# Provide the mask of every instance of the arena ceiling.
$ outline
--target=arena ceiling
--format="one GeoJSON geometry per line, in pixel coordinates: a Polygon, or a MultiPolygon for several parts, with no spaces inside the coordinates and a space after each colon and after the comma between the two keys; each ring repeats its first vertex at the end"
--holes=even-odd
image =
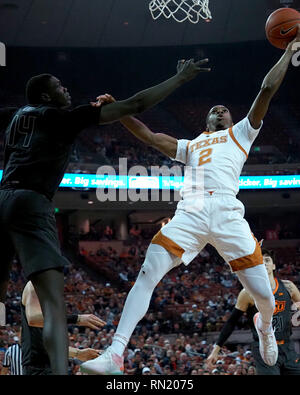
{"type": "Polygon", "coordinates": [[[163,19],[153,20],[148,9],[149,0],[0,0],[0,40],[8,46],[39,47],[116,47],[192,45],[202,44],[239,42],[265,39],[264,26],[268,15],[274,10],[288,4],[295,8],[300,8],[300,0],[210,0],[210,7],[213,18],[211,22],[207,23],[202,20],[197,24],[186,22],[180,24],[172,20],[163,19]]]}

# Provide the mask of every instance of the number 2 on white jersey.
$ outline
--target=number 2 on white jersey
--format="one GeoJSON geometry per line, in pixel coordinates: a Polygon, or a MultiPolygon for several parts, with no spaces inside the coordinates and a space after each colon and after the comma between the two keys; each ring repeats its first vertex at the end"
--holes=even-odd
{"type": "Polygon", "coordinates": [[[211,158],[210,157],[212,153],[212,148],[207,148],[209,149],[202,150],[199,154],[199,159],[198,166],[201,166],[207,163],[211,162],[211,158]]]}

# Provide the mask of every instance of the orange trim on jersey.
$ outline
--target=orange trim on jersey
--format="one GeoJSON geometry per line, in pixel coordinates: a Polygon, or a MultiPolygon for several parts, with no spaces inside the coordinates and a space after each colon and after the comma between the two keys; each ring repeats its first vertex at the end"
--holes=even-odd
{"type": "Polygon", "coordinates": [[[186,148],[186,162],[187,160],[189,147],[190,145],[190,141],[189,141],[186,148]]]}
{"type": "Polygon", "coordinates": [[[275,308],[273,314],[274,315],[278,314],[279,313],[284,311],[286,306],[286,301],[281,301],[275,300],[275,308]]]}
{"type": "Polygon", "coordinates": [[[168,251],[180,258],[181,258],[185,250],[178,245],[173,241],[167,237],[163,235],[161,231],[159,231],[153,238],[151,242],[152,244],[156,244],[160,245],[168,251]]]}
{"type": "Polygon", "coordinates": [[[250,255],[239,258],[229,262],[233,272],[246,269],[252,267],[254,267],[258,265],[263,264],[263,259],[260,246],[256,239],[255,238],[256,246],[255,251],[250,255]]]}
{"type": "Polygon", "coordinates": [[[273,292],[274,296],[277,291],[279,286],[279,284],[277,278],[275,278],[274,277],[276,286],[273,292]]]}
{"type": "Polygon", "coordinates": [[[206,131],[202,132],[202,134],[210,134],[218,132],[216,131],[206,131]]]}
{"type": "Polygon", "coordinates": [[[239,143],[233,134],[232,128],[233,127],[229,128],[229,134],[232,139],[242,152],[245,154],[246,158],[248,158],[248,154],[247,153],[244,149],[239,143]]]}

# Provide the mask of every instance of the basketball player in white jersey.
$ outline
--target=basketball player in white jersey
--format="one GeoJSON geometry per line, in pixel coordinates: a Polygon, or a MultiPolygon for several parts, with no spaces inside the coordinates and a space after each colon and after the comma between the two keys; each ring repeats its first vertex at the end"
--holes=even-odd
{"type": "MultiPolygon", "coordinates": [[[[271,100],[283,81],[293,54],[292,41],[278,62],[265,77],[259,93],[246,117],[234,125],[229,111],[224,105],[218,105],[212,108],[207,117],[207,130],[193,140],[178,140],[170,136],[159,133],[155,134],[140,121],[131,117],[120,120],[126,128],[142,141],[177,161],[181,162],[190,168],[197,169],[203,174],[203,181],[200,187],[202,200],[192,195],[190,191],[200,186],[192,183],[184,189],[183,200],[179,202],[175,215],[172,220],[155,235],[147,251],[146,257],[137,279],[127,298],[118,327],[111,346],[100,356],[81,365],[82,372],[93,374],[123,374],[123,352],[137,324],[147,312],[153,290],[167,272],[181,263],[188,265],[207,243],[212,244],[237,275],[244,288],[252,295],[259,313],[254,323],[259,336],[260,352],[265,363],[270,366],[275,365],[278,357],[278,349],[272,326],[272,319],[275,303],[268,276],[262,257],[260,246],[252,234],[248,224],[244,218],[244,205],[236,198],[239,188],[239,177],[251,147],[262,126],[262,121],[267,112],[271,100]]],[[[300,41],[300,25],[298,25],[298,34],[294,42],[300,41]]],[[[107,95],[107,101],[114,99],[107,95]]]]}

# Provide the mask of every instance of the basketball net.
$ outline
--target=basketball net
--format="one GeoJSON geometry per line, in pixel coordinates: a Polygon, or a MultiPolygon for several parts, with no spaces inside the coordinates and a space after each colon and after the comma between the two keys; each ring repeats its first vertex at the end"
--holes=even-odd
{"type": "Polygon", "coordinates": [[[180,23],[187,20],[195,24],[199,22],[200,18],[208,21],[212,19],[211,13],[209,9],[209,0],[152,0],[149,4],[149,9],[151,13],[153,19],[155,20],[162,16],[168,19],[171,18],[180,23]]]}

